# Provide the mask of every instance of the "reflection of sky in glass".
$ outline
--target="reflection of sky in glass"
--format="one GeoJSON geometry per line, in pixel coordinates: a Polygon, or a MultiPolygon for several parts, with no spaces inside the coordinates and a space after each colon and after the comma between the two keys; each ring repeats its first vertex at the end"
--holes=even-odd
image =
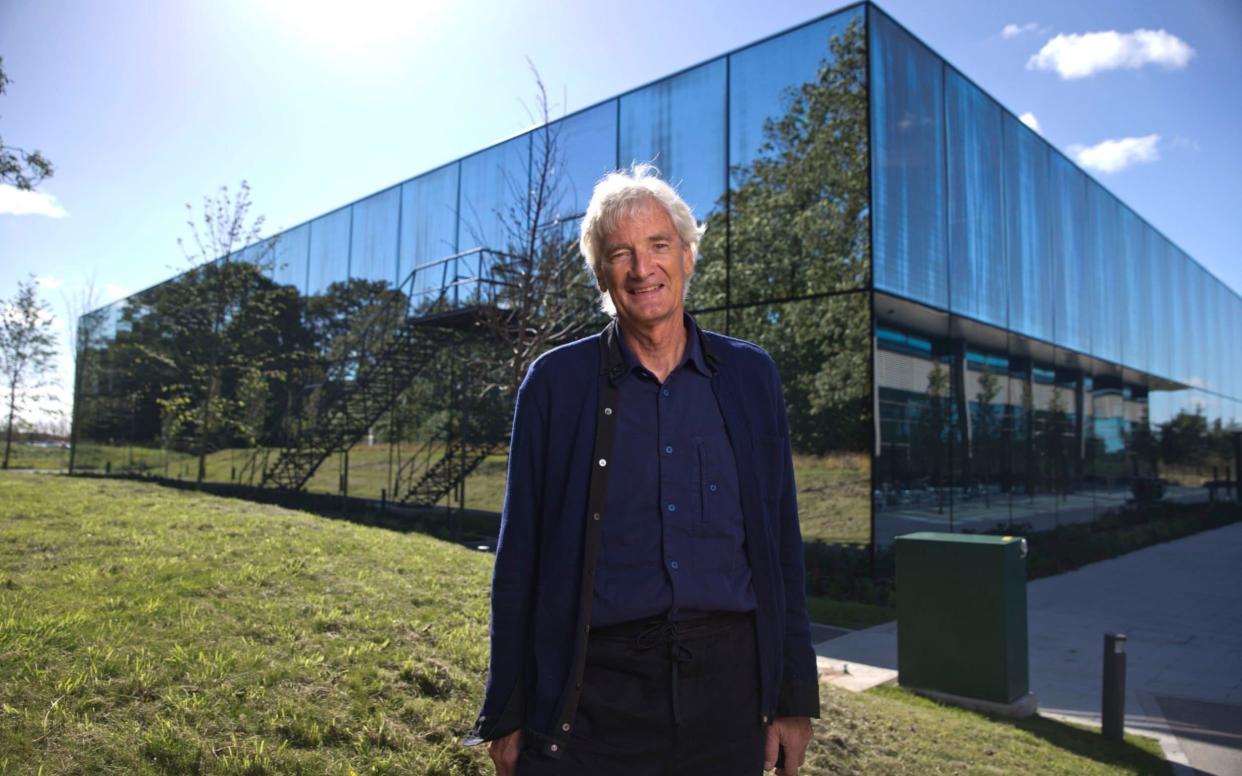
{"type": "Polygon", "coordinates": [[[304,224],[277,235],[273,252],[273,279],[277,284],[292,286],[305,293],[307,278],[307,268],[310,224],[304,224]]]}
{"type": "Polygon", "coordinates": [[[1093,354],[1114,363],[1120,363],[1122,351],[1122,322],[1120,314],[1121,298],[1117,292],[1121,282],[1119,206],[1117,200],[1094,181],[1087,179],[1087,211],[1084,215],[1088,238],[1084,241],[1087,268],[1091,273],[1091,287],[1095,290],[1089,310],[1091,323],[1090,340],[1093,354]]]}
{"type": "MultiPolygon", "coordinates": [[[[554,209],[544,221],[574,217],[584,213],[595,184],[604,174],[616,168],[617,102],[613,100],[560,121],[554,125],[555,141],[562,164],[554,179],[560,191],[559,201],[553,203],[554,209]]],[[[540,147],[537,136],[534,143],[536,155],[540,147]]]]}
{"type": "Polygon", "coordinates": [[[1154,368],[1151,358],[1151,347],[1153,316],[1153,285],[1155,277],[1143,232],[1144,226],[1137,216],[1127,207],[1121,206],[1119,210],[1119,232],[1121,240],[1118,292],[1124,309],[1122,317],[1122,363],[1150,374],[1154,368]]]}
{"type": "MultiPolygon", "coordinates": [[[[456,212],[459,164],[454,163],[404,183],[401,188],[400,282],[404,283],[414,268],[457,252],[456,234],[457,226],[456,212]]],[[[432,278],[430,273],[421,273],[414,279],[416,287],[410,291],[416,294],[424,293],[434,281],[436,289],[440,286],[438,276],[432,278]]]]}
{"type": "Polygon", "coordinates": [[[621,97],[620,114],[619,163],[625,167],[634,162],[654,161],[667,181],[673,184],[692,209],[697,221],[705,220],[725,191],[725,155],[724,140],[726,59],[720,58],[706,64],[621,97]]]}
{"type": "Polygon", "coordinates": [[[1152,290],[1152,332],[1151,361],[1153,373],[1169,379],[1173,379],[1173,280],[1172,259],[1166,241],[1154,230],[1144,226],[1144,238],[1148,260],[1151,266],[1151,274],[1146,279],[1152,290]]]}
{"type": "Polygon", "coordinates": [[[943,65],[938,58],[880,13],[871,14],[873,212],[874,224],[873,271],[875,286],[944,310],[948,304],[944,190],[943,65]]]}
{"type": "Polygon", "coordinates": [[[1191,370],[1191,343],[1189,339],[1190,317],[1187,310],[1190,285],[1190,268],[1186,263],[1182,254],[1170,243],[1161,236],[1160,240],[1164,247],[1169,263],[1168,285],[1171,302],[1168,322],[1171,332],[1171,378],[1183,383],[1189,379],[1191,370]]]}
{"type": "Polygon", "coordinates": [[[1057,344],[1085,353],[1090,351],[1090,314],[1093,286],[1090,267],[1083,249],[1086,176],[1062,155],[1050,154],[1050,184],[1053,240],[1054,292],[1054,324],[1057,344]]]}
{"type": "Polygon", "coordinates": [[[461,160],[459,250],[481,247],[504,251],[514,237],[504,223],[508,219],[511,223],[517,212],[524,212],[529,181],[528,176],[530,161],[530,139],[528,133],[461,160]]]}
{"type": "Polygon", "coordinates": [[[312,221],[310,227],[309,274],[308,293],[312,295],[320,294],[332,283],[347,280],[349,270],[349,249],[351,209],[346,207],[312,221]]]}
{"type": "Polygon", "coordinates": [[[1004,119],[1004,144],[1005,224],[1009,295],[1009,319],[1012,330],[1049,342],[1054,341],[1052,266],[1049,248],[1050,234],[1048,207],[1048,145],[1015,117],[1005,114],[1004,119]]]}
{"type": "Polygon", "coordinates": [[[1002,134],[1001,111],[998,104],[954,70],[946,69],[946,116],[949,267],[951,309],[955,312],[1002,327],[1007,326],[1007,273],[1003,240],[1002,187],[1002,134]]]}
{"type": "MultiPolygon", "coordinates": [[[[817,80],[820,65],[832,57],[827,43],[832,36],[841,34],[851,21],[862,18],[863,9],[855,9],[806,25],[781,36],[752,46],[730,55],[729,75],[729,166],[733,172],[755,160],[764,141],[764,123],[770,119],[779,119],[789,110],[792,100],[789,90],[817,80]]],[[[729,183],[735,186],[741,182],[735,179],[729,183]]]]}
{"type": "Polygon", "coordinates": [[[398,269],[397,261],[400,188],[395,186],[357,203],[352,207],[354,211],[351,244],[351,277],[395,283],[398,269]]]}

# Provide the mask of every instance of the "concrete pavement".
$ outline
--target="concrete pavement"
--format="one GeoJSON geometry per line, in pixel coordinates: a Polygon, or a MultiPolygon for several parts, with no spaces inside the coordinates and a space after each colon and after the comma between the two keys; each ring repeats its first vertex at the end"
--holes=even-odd
{"type": "MultiPolygon", "coordinates": [[[[1159,738],[1170,760],[1209,774],[1242,774],[1242,524],[1236,524],[1090,565],[1069,573],[1028,584],[1030,687],[1038,696],[1041,714],[1099,726],[1104,633],[1117,632],[1127,634],[1126,730],[1159,738]]],[[[823,665],[850,663],[896,669],[896,623],[889,623],[816,644],[823,665]]]]}

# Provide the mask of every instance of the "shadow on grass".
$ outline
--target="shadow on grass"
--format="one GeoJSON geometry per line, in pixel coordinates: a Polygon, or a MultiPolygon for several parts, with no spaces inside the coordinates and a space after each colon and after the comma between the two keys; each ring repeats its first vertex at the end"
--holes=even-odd
{"type": "Polygon", "coordinates": [[[294,492],[217,482],[195,482],[143,475],[79,473],[75,477],[105,479],[123,479],[151,483],[180,490],[201,492],[222,497],[275,505],[311,513],[327,519],[343,520],[360,525],[407,533],[413,532],[483,551],[494,551],[499,528],[500,514],[481,510],[462,510],[443,507],[415,507],[331,494],[294,492]]]}
{"type": "MultiPolygon", "coordinates": [[[[1103,738],[1098,729],[1039,716],[1017,719],[972,711],[945,704],[900,687],[882,686],[869,691],[908,703],[928,705],[984,718],[992,722],[1024,731],[1059,749],[1104,765],[1128,769],[1135,773],[1167,776],[1173,772],[1170,763],[1162,756],[1159,743],[1153,738],[1129,735],[1122,741],[1113,741],[1103,738]]],[[[1039,769],[1032,763],[1032,773],[1039,769]]]]}

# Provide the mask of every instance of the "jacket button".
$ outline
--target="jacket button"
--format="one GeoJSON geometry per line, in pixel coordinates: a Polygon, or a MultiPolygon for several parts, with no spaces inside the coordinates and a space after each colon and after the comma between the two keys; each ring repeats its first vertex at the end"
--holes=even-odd
{"type": "Polygon", "coordinates": [[[597,521],[600,520],[601,516],[600,513],[597,512],[593,514],[593,519],[597,521]]]}
{"type": "Polygon", "coordinates": [[[555,752],[558,751],[558,745],[556,744],[551,744],[549,748],[551,752],[555,752]]]}
{"type": "Polygon", "coordinates": [[[611,407],[606,407],[604,410],[604,414],[607,415],[611,415],[613,411],[611,407]]]}
{"type": "Polygon", "coordinates": [[[566,723],[563,723],[561,727],[564,732],[568,732],[569,731],[571,727],[569,723],[565,722],[566,723]]]}
{"type": "Polygon", "coordinates": [[[606,459],[601,458],[600,460],[599,458],[598,465],[601,467],[606,467],[607,463],[606,459]]]}

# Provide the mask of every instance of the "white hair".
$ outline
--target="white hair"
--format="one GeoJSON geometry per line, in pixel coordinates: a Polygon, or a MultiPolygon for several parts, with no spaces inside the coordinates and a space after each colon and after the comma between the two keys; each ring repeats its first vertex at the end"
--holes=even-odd
{"type": "MultiPolygon", "coordinates": [[[[695,221],[689,206],[667,182],[660,178],[658,169],[650,163],[635,163],[628,171],[619,170],[608,173],[596,185],[581,224],[581,252],[589,269],[597,280],[602,277],[605,243],[609,234],[615,230],[621,220],[630,216],[646,202],[654,201],[666,211],[681,240],[690,249],[692,262],[697,260],[700,239],[706,228],[695,221]]],[[[600,297],[600,308],[609,315],[616,316],[616,309],[608,290],[603,290],[600,297]]],[[[688,281],[682,293],[688,291],[688,281]]]]}

